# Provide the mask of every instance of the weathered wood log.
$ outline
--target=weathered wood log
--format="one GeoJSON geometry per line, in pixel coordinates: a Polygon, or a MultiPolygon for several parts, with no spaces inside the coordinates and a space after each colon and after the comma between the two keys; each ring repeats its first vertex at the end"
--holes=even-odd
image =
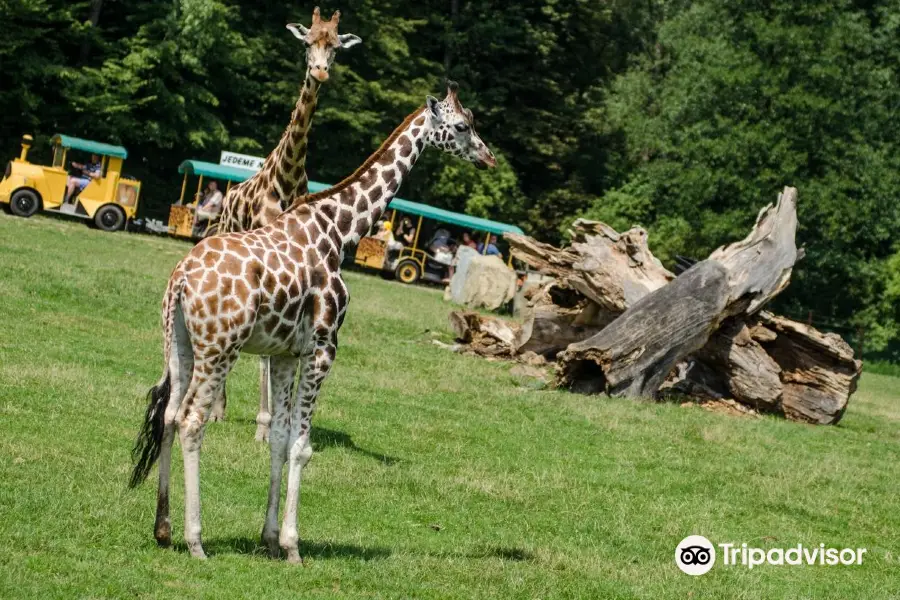
{"type": "Polygon", "coordinates": [[[769,205],[759,213],[753,230],[744,240],[718,249],[707,259],[696,264],[672,282],[638,299],[619,317],[595,336],[569,346],[559,357],[558,384],[565,387],[632,397],[654,396],[675,365],[702,348],[724,320],[731,316],[753,314],[787,286],[798,252],[795,244],[797,195],[795,188],[785,188],[775,206],[769,205]]]}
{"type": "Polygon", "coordinates": [[[647,232],[639,227],[620,234],[603,223],[578,219],[570,232],[573,241],[570,247],[559,249],[523,235],[505,234],[513,256],[541,272],[556,278],[559,286],[574,289],[612,314],[619,314],[640,297],[669,283],[674,277],[652,254],[647,245],[647,232]]]}
{"type": "Polygon", "coordinates": [[[468,350],[484,356],[512,356],[515,352],[515,343],[518,333],[517,327],[513,324],[496,317],[487,316],[471,311],[452,311],[449,316],[449,322],[457,340],[468,345],[468,350]]]}
{"type": "Polygon", "coordinates": [[[606,392],[615,396],[644,397],[654,396],[673,366],[703,346],[717,325],[716,321],[727,307],[727,273],[724,267],[715,261],[704,261],[686,272],[670,284],[642,298],[599,333],[581,342],[570,345],[558,358],[560,368],[557,373],[558,386],[589,393],[606,392]]]}
{"type": "Polygon", "coordinates": [[[602,309],[595,303],[558,286],[555,282],[536,290],[522,314],[523,322],[516,340],[516,352],[531,351],[551,359],[570,344],[594,335],[614,319],[616,315],[602,309]]]}
{"type": "Polygon", "coordinates": [[[762,210],[748,238],[718,250],[670,284],[671,276],[648,251],[644,230],[636,228],[620,235],[603,223],[578,220],[570,231],[573,245],[561,250],[523,236],[508,236],[515,255],[556,280],[528,293],[523,325],[494,323],[472,312],[468,318],[479,322],[458,327],[459,331],[475,327],[467,349],[487,356],[553,358],[564,349],[557,383],[581,392],[649,396],[657,394],[689,396],[707,407],[722,405],[731,412],[780,414],[790,419],[814,423],[837,423],[856,387],[862,365],[841,338],[768,313],[752,314],[788,285],[791,268],[800,255],[793,242],[796,227],[795,190],[788,188],[776,207],[762,210]],[[618,317],[652,294],[642,310],[618,317]]]}
{"type": "Polygon", "coordinates": [[[559,249],[523,235],[505,234],[513,255],[539,271],[556,279],[556,283],[535,296],[523,314],[524,320],[516,348],[522,351],[530,350],[551,358],[573,342],[582,340],[598,332],[640,297],[665,285],[675,277],[651,253],[647,244],[647,233],[639,227],[620,234],[603,223],[579,219],[574,222],[570,234],[573,243],[567,248],[559,249]]]}
{"type": "Polygon", "coordinates": [[[819,424],[833,424],[839,421],[845,410],[850,397],[855,391],[862,368],[862,362],[855,359],[852,348],[837,334],[820,332],[809,326],[762,311],[757,320],[777,336],[767,346],[769,353],[780,367],[784,390],[781,403],[785,416],[789,419],[819,424]]]}
{"type": "Polygon", "coordinates": [[[695,357],[713,369],[718,375],[729,392],[726,396],[736,400],[761,412],[776,413],[781,411],[782,394],[784,390],[781,380],[781,369],[778,363],[770,357],[761,343],[743,320],[735,319],[726,323],[712,336],[707,344],[696,353],[695,357]]]}
{"type": "Polygon", "coordinates": [[[676,393],[702,399],[733,399],[760,412],[778,414],[792,420],[821,424],[835,424],[840,420],[855,389],[861,372],[862,362],[854,359],[852,349],[839,335],[820,332],[809,326],[764,311],[746,320],[739,318],[729,321],[712,337],[707,345],[678,367],[677,372],[664,386],[666,394],[676,393]]]}

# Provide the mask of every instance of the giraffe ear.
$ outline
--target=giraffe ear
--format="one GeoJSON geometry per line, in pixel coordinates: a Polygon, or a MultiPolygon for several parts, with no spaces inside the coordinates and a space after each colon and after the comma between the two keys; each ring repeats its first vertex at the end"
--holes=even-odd
{"type": "Polygon", "coordinates": [[[439,100],[429,95],[426,98],[426,105],[431,115],[432,119],[439,121],[441,120],[439,105],[439,100]]]}
{"type": "Polygon", "coordinates": [[[350,48],[362,42],[361,38],[353,34],[343,34],[338,36],[341,48],[346,49],[350,48]]]}
{"type": "Polygon", "coordinates": [[[287,24],[286,28],[292,32],[294,36],[301,40],[305,42],[306,35],[309,33],[309,29],[301,24],[287,24]]]}

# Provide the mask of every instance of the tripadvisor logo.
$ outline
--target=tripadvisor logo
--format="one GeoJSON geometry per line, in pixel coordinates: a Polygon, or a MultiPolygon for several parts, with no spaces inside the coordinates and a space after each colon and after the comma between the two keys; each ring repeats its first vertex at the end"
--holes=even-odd
{"type": "Polygon", "coordinates": [[[685,573],[691,575],[701,575],[706,573],[714,566],[716,559],[716,553],[714,545],[705,537],[697,535],[691,535],[682,540],[676,548],[675,559],[677,566],[685,573]]]}
{"type": "MultiPolygon", "coordinates": [[[[798,544],[789,548],[772,548],[768,549],[749,547],[748,544],[721,543],[717,545],[721,552],[722,564],[726,566],[743,566],[749,569],[765,564],[780,566],[816,565],[821,566],[850,565],[861,565],[867,548],[846,548],[840,549],[828,547],[823,544],[811,547],[798,544]]],[[[716,563],[716,546],[703,536],[691,535],[680,542],[676,548],[675,555],[676,565],[685,573],[691,575],[701,575],[707,573],[716,563]]]]}

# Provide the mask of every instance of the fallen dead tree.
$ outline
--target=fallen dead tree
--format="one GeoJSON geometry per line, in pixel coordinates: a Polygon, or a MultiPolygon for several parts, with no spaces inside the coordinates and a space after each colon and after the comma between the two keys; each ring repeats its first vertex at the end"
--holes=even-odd
{"type": "Polygon", "coordinates": [[[677,394],[707,401],[738,403],[749,411],[780,414],[790,419],[822,424],[838,422],[856,385],[862,365],[840,337],[759,310],[788,285],[793,265],[802,254],[795,246],[797,192],[787,187],[775,206],[763,208],[750,235],[741,241],[719,249],[675,279],[649,251],[645,230],[635,228],[620,235],[602,223],[578,220],[573,226],[571,247],[558,249],[525,236],[507,235],[513,255],[556,280],[534,291],[521,324],[476,326],[479,315],[470,316],[469,328],[490,332],[473,338],[472,350],[486,355],[515,357],[530,351],[557,360],[557,385],[576,391],[634,397],[654,397],[677,394]]]}
{"type": "Polygon", "coordinates": [[[515,340],[518,333],[518,327],[499,318],[482,315],[476,312],[468,311],[452,311],[450,315],[450,324],[457,340],[469,346],[470,350],[483,356],[512,357],[515,353],[515,340]]]}

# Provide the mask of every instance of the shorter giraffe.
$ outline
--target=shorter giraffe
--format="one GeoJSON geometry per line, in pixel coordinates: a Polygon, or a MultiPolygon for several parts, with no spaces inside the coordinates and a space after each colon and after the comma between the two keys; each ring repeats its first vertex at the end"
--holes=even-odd
{"type": "Polygon", "coordinates": [[[273,557],[283,548],[290,562],[299,562],[297,515],[302,470],[313,454],[310,442],[311,420],[319,391],[336,357],[338,332],[348,306],[348,291],[339,271],[345,247],[356,244],[380,218],[425,147],[433,146],[484,168],[497,165],[493,155],[474,130],[473,114],[462,106],[452,83],[443,102],[429,96],[425,106],[412,113],[356,172],[336,186],[297,202],[268,226],[247,232],[205,238],[178,264],[169,280],[162,307],[165,366],[162,378],[150,391],[146,416],[133,453],[135,464],[129,486],[136,486],[147,477],[154,462],[160,460],[155,537],[160,545],[170,545],[169,486],[171,453],[176,427],[180,437],[184,462],[185,494],[184,536],[192,556],[205,557],[201,542],[199,483],[199,454],[212,403],[222,393],[227,375],[241,352],[270,356],[273,415],[269,439],[271,465],[268,504],[262,537],[273,557]],[[284,516],[281,529],[277,526],[283,464],[288,463],[284,516]],[[290,394],[299,359],[300,378],[295,398],[290,394]]]}

